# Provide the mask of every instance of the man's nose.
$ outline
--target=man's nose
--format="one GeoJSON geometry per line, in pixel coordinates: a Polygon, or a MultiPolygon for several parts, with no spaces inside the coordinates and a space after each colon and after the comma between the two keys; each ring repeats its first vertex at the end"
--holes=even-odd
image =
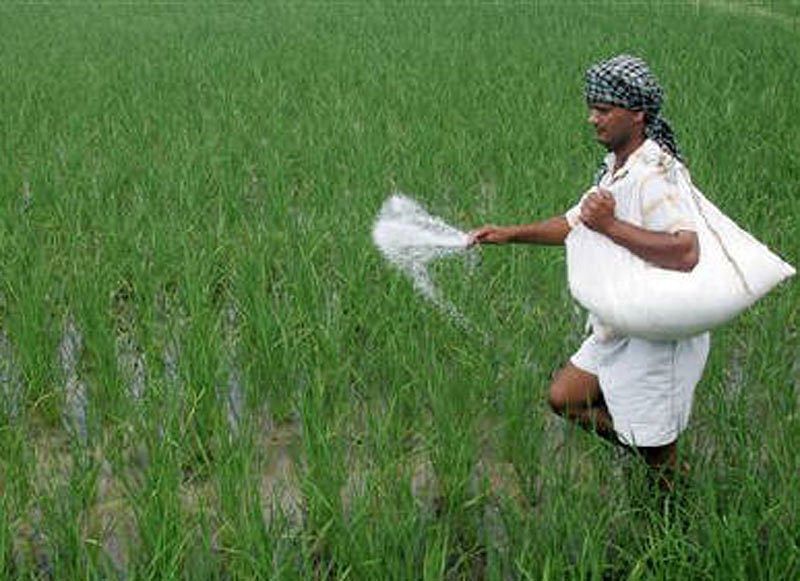
{"type": "Polygon", "coordinates": [[[587,121],[591,124],[593,125],[597,125],[598,121],[597,115],[595,111],[590,111],[588,117],[587,121]]]}

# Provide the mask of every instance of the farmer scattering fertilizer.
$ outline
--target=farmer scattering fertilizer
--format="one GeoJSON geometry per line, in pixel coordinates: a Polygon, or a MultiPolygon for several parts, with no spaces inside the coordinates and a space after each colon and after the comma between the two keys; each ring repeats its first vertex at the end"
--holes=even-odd
{"type": "Polygon", "coordinates": [[[511,242],[566,245],[570,289],[577,301],[588,309],[592,333],[558,373],[549,389],[552,410],[612,441],[639,451],[665,487],[671,487],[676,461],[676,443],[689,418],[695,386],[701,378],[709,350],[709,329],[733,317],[795,271],[727,218],[693,186],[671,128],[661,114],[663,90],[643,60],[623,54],[590,67],[586,73],[585,96],[596,138],[608,151],[594,185],[571,210],[560,216],[531,224],[506,227],[485,226],[472,233],[472,244],[501,244],[511,242]]]}

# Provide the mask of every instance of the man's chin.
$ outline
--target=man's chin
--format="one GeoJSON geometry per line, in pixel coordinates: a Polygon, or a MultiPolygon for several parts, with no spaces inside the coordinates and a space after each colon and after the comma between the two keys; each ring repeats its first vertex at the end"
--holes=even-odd
{"type": "Polygon", "coordinates": [[[596,142],[603,146],[606,150],[611,151],[611,144],[603,138],[599,136],[596,136],[596,142]]]}

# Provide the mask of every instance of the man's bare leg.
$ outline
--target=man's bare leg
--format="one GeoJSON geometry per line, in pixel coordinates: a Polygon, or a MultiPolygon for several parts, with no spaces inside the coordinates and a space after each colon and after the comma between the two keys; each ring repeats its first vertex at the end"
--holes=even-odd
{"type": "Polygon", "coordinates": [[[665,492],[670,492],[674,489],[677,472],[677,440],[667,445],[654,447],[638,447],[637,450],[651,470],[651,474],[653,474],[660,489],[665,492]]]}
{"type": "Polygon", "coordinates": [[[580,369],[571,363],[567,363],[562,369],[557,372],[550,387],[549,402],[553,411],[585,429],[596,433],[605,439],[619,445],[616,434],[613,428],[613,423],[604,401],[597,376],[580,369]]]}
{"type": "MultiPolygon", "coordinates": [[[[618,439],[614,430],[612,420],[604,401],[597,376],[587,372],[568,362],[562,369],[557,372],[550,387],[549,402],[554,412],[613,443],[624,446],[618,439]]],[[[673,491],[677,469],[677,441],[663,446],[647,447],[635,447],[636,451],[646,463],[658,486],[664,492],[673,491]]]]}

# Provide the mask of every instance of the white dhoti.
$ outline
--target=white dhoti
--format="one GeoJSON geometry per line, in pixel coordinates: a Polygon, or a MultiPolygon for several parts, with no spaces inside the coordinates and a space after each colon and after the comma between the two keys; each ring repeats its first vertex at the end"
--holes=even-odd
{"type": "Polygon", "coordinates": [[[601,342],[595,334],[588,337],[571,359],[573,365],[598,377],[601,390],[618,436],[625,444],[640,447],[662,446],[673,442],[686,427],[690,416],[695,387],[703,372],[709,350],[710,339],[708,332],[697,336],[682,340],[660,342],[631,337],[616,337],[601,342]]]}

